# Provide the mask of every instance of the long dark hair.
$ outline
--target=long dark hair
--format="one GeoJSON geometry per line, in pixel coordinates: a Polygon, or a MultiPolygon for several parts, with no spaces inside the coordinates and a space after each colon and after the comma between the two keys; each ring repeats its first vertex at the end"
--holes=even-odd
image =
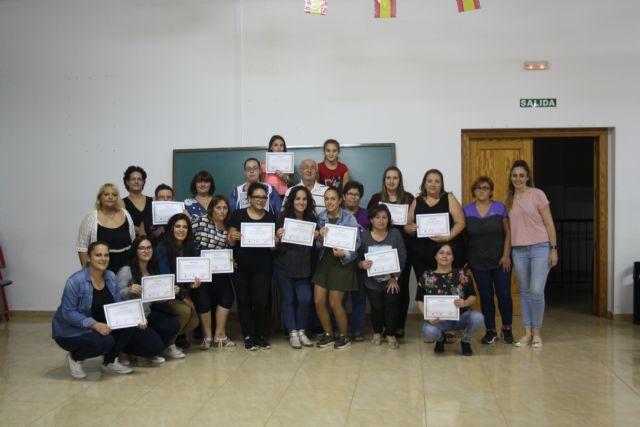
{"type": "Polygon", "coordinates": [[[142,274],[139,265],[139,260],[137,252],[138,248],[143,241],[148,241],[152,248],[152,256],[148,263],[147,269],[150,275],[154,275],[159,273],[157,263],[153,249],[152,241],[146,235],[142,235],[136,237],[132,243],[129,255],[129,266],[131,270],[133,283],[141,284],[142,274]]]}
{"type": "Polygon", "coordinates": [[[515,192],[515,188],[511,180],[511,176],[515,168],[520,167],[526,171],[527,175],[527,179],[526,186],[534,188],[533,176],[529,167],[529,166],[525,160],[515,160],[509,172],[508,185],[506,200],[506,205],[508,210],[510,210],[512,206],[515,192]]]}
{"type": "Polygon", "coordinates": [[[161,244],[165,246],[169,259],[171,270],[175,272],[176,258],[177,256],[184,257],[195,256],[195,246],[193,233],[191,223],[188,216],[183,213],[179,213],[172,216],[169,220],[161,244]],[[177,221],[184,220],[187,224],[187,235],[184,241],[180,244],[175,240],[174,233],[174,228],[177,221]]]}
{"type": "Polygon", "coordinates": [[[284,223],[284,218],[296,218],[296,213],[294,207],[294,202],[298,192],[302,191],[305,192],[307,199],[307,205],[303,214],[303,220],[313,222],[317,221],[315,213],[315,202],[311,193],[304,185],[299,185],[291,188],[291,189],[277,221],[277,227],[282,227],[284,223]]]}
{"type": "Polygon", "coordinates": [[[287,152],[287,148],[285,139],[282,136],[278,135],[273,135],[270,139],[268,146],[268,152],[272,152],[273,151],[272,147],[273,143],[277,140],[281,140],[283,143],[284,148],[284,152],[287,152]]]}
{"type": "Polygon", "coordinates": [[[407,202],[409,197],[406,193],[403,182],[403,175],[401,171],[398,167],[394,166],[388,166],[385,170],[382,176],[381,197],[381,202],[390,202],[388,193],[385,184],[386,176],[388,172],[393,171],[397,172],[399,177],[399,182],[398,187],[396,191],[397,197],[397,203],[401,204],[407,202]]]}

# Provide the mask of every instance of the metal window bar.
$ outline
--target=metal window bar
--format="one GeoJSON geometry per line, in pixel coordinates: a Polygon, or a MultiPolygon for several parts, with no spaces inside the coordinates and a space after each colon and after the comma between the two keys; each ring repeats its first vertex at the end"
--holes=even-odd
{"type": "Polygon", "coordinates": [[[558,253],[559,261],[557,266],[549,272],[549,283],[579,283],[592,282],[593,278],[594,245],[593,238],[593,220],[589,219],[558,219],[554,221],[558,240],[558,253]]]}

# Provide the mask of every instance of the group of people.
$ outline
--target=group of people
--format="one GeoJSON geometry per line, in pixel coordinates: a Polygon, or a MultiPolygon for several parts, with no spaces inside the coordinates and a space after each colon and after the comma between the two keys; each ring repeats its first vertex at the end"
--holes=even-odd
{"type": "MultiPolygon", "coordinates": [[[[499,337],[509,345],[542,347],[541,331],[544,311],[544,288],[549,269],[557,263],[556,235],[546,194],[535,188],[528,164],[520,159],[511,167],[506,204],[492,200],[494,185],[491,177],[479,176],[470,187],[475,200],[463,207],[452,193],[445,191],[443,174],[435,168],[425,173],[416,196],[405,190],[401,169],[391,165],[383,172],[380,191],[371,196],[366,208],[361,207],[364,185],[350,179],[348,167],[339,161],[340,144],[331,138],[324,143],[324,160],[319,164],[307,158],[298,165],[302,181],[296,184],[291,173],[266,173],[264,163],[252,157],[244,161],[245,182],[232,189],[228,198],[216,193],[215,179],[209,171],[196,172],[190,184],[191,197],[184,200],[184,212],[173,215],[165,226],[152,224],[151,201],[174,201],[174,190],[166,184],[157,186],[154,199],[143,194],[147,174],[140,166],[130,166],[122,177],[128,196],[121,200],[117,186],[105,183],[98,191],[94,210],[82,220],[76,246],[82,268],[66,281],[61,303],[52,320],[53,338],[68,353],[67,360],[72,377],[84,378],[83,360],[103,355],[103,371],[124,374],[131,372],[129,361],[136,356],[160,365],[168,358],[184,358],[192,331],[201,333],[200,349],[235,347],[226,331],[227,319],[235,299],[245,350],[270,349],[268,338],[272,280],[277,284],[282,322],[292,349],[317,346],[345,349],[354,341],[363,341],[367,299],[371,308],[372,344],[379,345],[385,340],[390,349],[398,349],[404,335],[410,298],[409,287],[412,269],[418,284],[415,300],[422,312],[424,295],[455,295],[460,320],[428,319],[422,324],[425,340],[435,342],[434,352],[442,353],[452,330],[462,330],[461,354],[472,355],[471,340],[485,324],[484,344],[493,344],[499,337]],[[234,273],[217,274],[175,286],[175,299],[143,304],[146,320],[136,328],[109,329],[102,306],[142,296],[142,277],[176,273],[176,257],[199,257],[202,250],[233,249],[234,273]],[[243,223],[274,223],[274,247],[248,247],[241,245],[243,223]],[[313,246],[282,242],[286,219],[316,223],[313,246]],[[435,213],[448,215],[449,234],[418,238],[418,215],[435,213]],[[354,251],[323,246],[331,225],[358,228],[354,251]],[[391,274],[367,275],[374,263],[365,254],[395,248],[400,268],[391,274]],[[518,276],[524,336],[514,342],[512,331],[511,266],[518,276]],[[408,213],[405,224],[395,224],[389,207],[405,204],[408,213]],[[494,294],[497,298],[502,321],[500,335],[497,330],[494,294]],[[476,300],[475,281],[480,297],[482,313],[470,309],[476,300]]],[[[285,139],[275,134],[269,142],[268,151],[287,152],[285,139]]]]}

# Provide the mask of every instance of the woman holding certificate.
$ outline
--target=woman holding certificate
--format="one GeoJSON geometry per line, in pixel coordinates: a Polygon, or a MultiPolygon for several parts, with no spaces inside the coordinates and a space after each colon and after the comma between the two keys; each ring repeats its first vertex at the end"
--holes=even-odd
{"type": "MultiPolygon", "coordinates": [[[[160,274],[176,274],[176,281],[181,280],[176,273],[178,269],[178,258],[196,256],[191,224],[187,215],[182,213],[174,215],[169,219],[166,232],[162,240],[155,249],[160,274]]],[[[174,299],[154,304],[153,309],[175,316],[180,324],[180,329],[177,335],[173,337],[170,344],[164,354],[172,358],[182,358],[186,356],[181,348],[177,347],[175,343],[177,337],[191,331],[197,327],[199,322],[195,307],[189,296],[189,289],[198,288],[201,284],[201,280],[196,276],[193,283],[180,283],[179,290],[174,299]]],[[[189,345],[188,341],[184,340],[180,345],[189,345]]]]}
{"type": "MultiPolygon", "coordinates": [[[[267,172],[267,166],[268,160],[260,164],[260,170],[263,175],[263,181],[273,187],[282,199],[290,186],[294,183],[294,179],[293,173],[282,172],[280,169],[276,169],[275,172],[267,172]]],[[[268,146],[267,153],[286,153],[287,151],[286,143],[283,137],[279,135],[273,135],[270,140],[268,146]]],[[[293,169],[293,157],[292,156],[290,165],[293,169]]]]}
{"type": "Polygon", "coordinates": [[[465,265],[466,259],[464,244],[461,234],[465,226],[465,218],[461,205],[452,193],[447,193],[444,188],[444,181],[442,173],[436,169],[426,171],[421,184],[420,193],[409,207],[408,221],[404,228],[406,233],[418,237],[412,240],[412,264],[418,280],[426,270],[436,268],[435,256],[439,244],[448,242],[453,251],[454,257],[454,267],[461,267],[465,265]]]}
{"type": "Polygon", "coordinates": [[[271,348],[270,344],[265,337],[266,332],[267,316],[273,265],[273,258],[272,249],[275,245],[275,217],[271,211],[264,210],[269,198],[267,191],[262,183],[256,182],[248,185],[247,192],[249,207],[237,210],[230,216],[229,243],[234,249],[234,259],[238,263],[233,275],[233,281],[236,292],[238,310],[245,349],[251,351],[271,348]]]}
{"type": "Polygon", "coordinates": [[[556,265],[558,261],[556,232],[547,197],[542,190],[534,188],[532,175],[528,165],[524,160],[517,160],[512,165],[506,203],[511,227],[511,239],[513,262],[520,289],[521,312],[525,335],[515,343],[516,347],[530,345],[535,348],[542,348],[541,331],[545,309],[544,290],[549,270],[556,265]]]}
{"type": "Polygon", "coordinates": [[[276,247],[274,266],[274,276],[278,284],[280,292],[282,316],[285,328],[289,333],[289,342],[292,348],[297,349],[314,346],[306,334],[307,324],[312,293],[311,286],[311,276],[313,251],[312,247],[314,239],[317,234],[316,227],[315,205],[310,191],[305,186],[301,185],[292,188],[277,222],[277,229],[276,236],[279,242],[276,247]]]}
{"type": "Polygon", "coordinates": [[[334,187],[330,187],[325,191],[324,198],[326,210],[320,213],[318,221],[319,233],[319,239],[318,243],[324,246],[320,249],[318,265],[313,276],[315,305],[324,333],[316,345],[321,348],[327,347],[334,343],[334,349],[342,349],[350,346],[351,342],[347,334],[347,315],[342,303],[345,292],[358,290],[358,285],[356,275],[355,261],[360,243],[358,224],[354,216],[346,210],[341,208],[342,200],[341,192],[334,187]],[[332,308],[338,327],[339,337],[335,340],[328,305],[332,308]]]}
{"type": "Polygon", "coordinates": [[[511,253],[510,230],[506,207],[503,203],[491,200],[494,186],[492,179],[487,176],[480,176],[473,182],[471,189],[475,200],[464,207],[466,222],[467,245],[469,261],[480,295],[481,308],[484,316],[486,332],[482,340],[482,344],[492,344],[498,337],[495,318],[494,285],[502,321],[502,338],[505,343],[513,344],[512,326],[511,267],[511,253]]]}
{"type": "MultiPolygon", "coordinates": [[[[130,256],[129,265],[122,267],[117,274],[117,282],[120,295],[123,300],[142,298],[144,277],[157,276],[159,272],[154,255],[152,243],[146,236],[139,236],[133,241],[130,256]]],[[[143,303],[144,312],[149,326],[149,330],[157,334],[162,343],[162,349],[166,348],[171,344],[171,340],[176,336],[180,328],[178,320],[173,316],[160,311],[151,311],[151,303],[143,303]]],[[[165,358],[159,357],[159,353],[151,359],[151,363],[163,363],[165,358]]],[[[172,284],[174,280],[170,280],[172,284]]]]}
{"type": "MultiPolygon", "coordinates": [[[[235,347],[235,343],[228,338],[226,332],[226,326],[229,313],[234,301],[234,294],[229,273],[217,273],[212,275],[212,282],[203,284],[191,292],[199,315],[203,339],[200,346],[201,350],[208,350],[212,344],[220,348],[224,347],[228,348],[235,347]],[[215,337],[212,332],[212,310],[215,306],[215,337]]],[[[216,195],[209,205],[206,216],[200,217],[193,224],[193,228],[197,252],[229,249],[228,236],[228,223],[230,214],[229,203],[225,196],[216,195]]]]}
{"type": "Polygon", "coordinates": [[[386,204],[390,209],[392,220],[392,224],[397,230],[401,232],[407,252],[407,260],[404,265],[402,272],[398,280],[400,286],[399,299],[399,315],[397,326],[396,336],[401,339],[404,335],[404,332],[410,299],[409,283],[412,265],[410,247],[411,249],[411,236],[404,231],[404,226],[407,222],[409,207],[414,200],[413,195],[405,191],[403,183],[403,175],[399,168],[395,166],[391,166],[385,169],[382,179],[382,187],[380,192],[373,195],[367,206],[367,210],[381,203],[386,204]]]}
{"type": "Polygon", "coordinates": [[[143,313],[133,319],[139,326],[112,330],[106,319],[105,306],[120,302],[115,273],[107,269],[110,257],[108,244],[98,241],[90,244],[87,249],[87,264],[83,269],[73,274],[67,281],[64,288],[61,304],[55,313],[52,322],[52,335],[57,344],[69,353],[66,358],[72,378],[85,378],[86,374],[83,366],[84,360],[103,355],[102,371],[120,374],[127,374],[133,371],[130,368],[119,363],[116,356],[124,351],[147,357],[154,357],[162,351],[162,343],[156,334],[150,334],[146,329],[143,313]]]}
{"type": "Polygon", "coordinates": [[[401,233],[396,229],[392,227],[391,214],[385,203],[372,206],[368,213],[370,226],[362,234],[361,239],[359,269],[368,270],[368,275],[365,279],[364,283],[371,306],[371,317],[374,334],[371,342],[378,346],[381,342],[383,329],[386,330],[386,336],[388,344],[391,349],[398,349],[399,345],[396,335],[400,313],[400,287],[398,279],[406,261],[406,251],[401,233]],[[374,260],[369,257],[378,255],[374,260]]]}
{"type": "Polygon", "coordinates": [[[135,229],[133,221],[120,198],[118,188],[114,184],[106,183],[101,186],[96,197],[95,210],[85,216],[80,226],[76,246],[82,268],[88,261],[87,249],[90,243],[97,241],[103,241],[109,245],[110,251],[109,270],[115,272],[128,263],[128,256],[131,243],[135,237],[135,229]]]}
{"type": "Polygon", "coordinates": [[[184,200],[185,208],[189,215],[191,221],[194,221],[197,217],[204,216],[211,201],[216,188],[213,176],[207,170],[201,170],[194,175],[190,184],[190,190],[192,197],[184,200]]]}
{"type": "Polygon", "coordinates": [[[434,353],[444,353],[445,332],[455,330],[464,330],[461,342],[462,355],[472,356],[471,342],[475,334],[483,327],[483,315],[476,311],[472,311],[469,307],[474,304],[476,299],[474,286],[467,271],[463,269],[453,268],[454,257],[452,246],[448,243],[443,243],[438,248],[435,256],[436,268],[425,271],[419,281],[416,296],[416,301],[425,319],[423,326],[423,335],[427,341],[435,341],[434,353]]]}

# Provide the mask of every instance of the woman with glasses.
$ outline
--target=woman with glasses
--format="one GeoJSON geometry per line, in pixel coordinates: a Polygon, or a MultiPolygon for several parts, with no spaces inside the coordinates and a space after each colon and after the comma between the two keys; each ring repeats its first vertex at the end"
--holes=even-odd
{"type": "Polygon", "coordinates": [[[251,204],[248,195],[248,189],[251,184],[256,183],[260,183],[267,194],[268,201],[262,208],[277,217],[280,212],[282,204],[282,199],[276,190],[269,184],[262,182],[259,159],[254,158],[247,158],[243,165],[246,182],[234,188],[229,197],[230,207],[232,214],[237,210],[248,208],[251,204]]]}
{"type": "Polygon", "coordinates": [[[498,336],[496,328],[494,296],[494,286],[501,316],[503,341],[508,344],[513,344],[512,326],[512,303],[510,286],[511,278],[511,257],[510,230],[506,207],[503,203],[492,200],[494,184],[491,178],[487,176],[480,176],[472,183],[471,190],[475,200],[464,207],[466,222],[468,260],[480,294],[481,307],[486,329],[485,335],[482,339],[482,344],[492,344],[498,336]]]}
{"type": "Polygon", "coordinates": [[[509,184],[506,201],[511,229],[511,241],[513,261],[520,288],[521,314],[526,334],[514,344],[518,346],[530,345],[535,348],[542,348],[541,331],[545,307],[544,290],[549,270],[558,263],[556,232],[547,197],[543,191],[534,187],[532,174],[527,163],[523,160],[516,160],[511,167],[509,184]]]}
{"type": "MultiPolygon", "coordinates": [[[[233,283],[235,287],[238,311],[244,342],[245,349],[251,351],[271,348],[270,344],[265,337],[266,333],[267,317],[273,266],[273,257],[272,248],[266,247],[243,247],[241,243],[242,224],[259,223],[275,223],[276,218],[272,212],[265,209],[269,196],[263,184],[258,182],[254,182],[248,185],[247,191],[248,207],[237,210],[233,213],[229,221],[229,243],[234,249],[234,259],[238,265],[233,274],[233,283]]],[[[259,167],[259,163],[255,160],[255,167],[259,167]]]]}

